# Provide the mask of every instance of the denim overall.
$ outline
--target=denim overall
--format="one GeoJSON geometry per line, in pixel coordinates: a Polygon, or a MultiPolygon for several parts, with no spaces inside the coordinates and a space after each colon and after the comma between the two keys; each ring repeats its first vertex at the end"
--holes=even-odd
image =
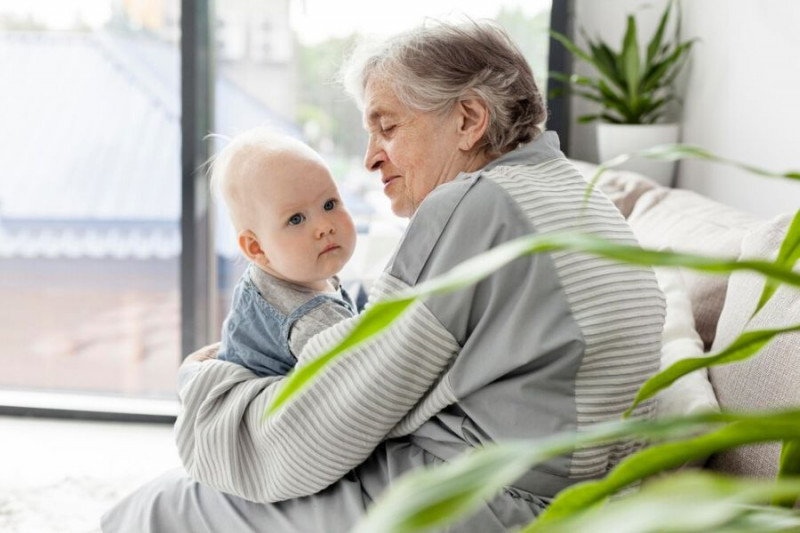
{"type": "Polygon", "coordinates": [[[240,364],[262,377],[267,376],[286,375],[294,366],[297,360],[290,350],[289,337],[292,327],[296,321],[318,306],[327,302],[345,307],[353,316],[356,312],[355,307],[346,291],[340,286],[338,293],[311,293],[309,299],[286,314],[262,296],[252,279],[248,268],[234,289],[231,311],[223,324],[221,345],[217,359],[240,364]]]}

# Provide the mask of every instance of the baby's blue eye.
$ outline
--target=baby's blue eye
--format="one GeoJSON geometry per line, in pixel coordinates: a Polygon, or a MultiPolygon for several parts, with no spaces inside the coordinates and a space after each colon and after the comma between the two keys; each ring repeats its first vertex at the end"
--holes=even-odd
{"type": "Polygon", "coordinates": [[[324,206],[323,206],[325,211],[330,211],[334,209],[336,205],[336,200],[332,199],[330,199],[325,202],[324,206]]]}
{"type": "Polygon", "coordinates": [[[305,219],[304,215],[298,213],[293,215],[289,218],[288,223],[290,225],[297,225],[303,222],[305,219]]]}

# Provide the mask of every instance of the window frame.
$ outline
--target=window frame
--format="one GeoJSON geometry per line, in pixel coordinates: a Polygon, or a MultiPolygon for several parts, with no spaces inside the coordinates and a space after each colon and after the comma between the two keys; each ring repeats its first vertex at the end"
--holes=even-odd
{"type": "Polygon", "coordinates": [[[212,154],[212,143],[207,134],[214,131],[214,93],[213,16],[212,1],[182,0],[181,9],[181,168],[182,184],[180,284],[181,318],[181,361],[191,353],[213,341],[212,326],[215,316],[216,273],[213,240],[213,213],[205,166],[212,154]]]}

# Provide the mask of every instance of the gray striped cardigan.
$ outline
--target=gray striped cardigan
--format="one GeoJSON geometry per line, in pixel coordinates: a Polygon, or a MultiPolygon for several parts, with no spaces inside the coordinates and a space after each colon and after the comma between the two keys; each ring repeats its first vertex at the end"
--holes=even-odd
{"type": "MultiPolygon", "coordinates": [[[[258,378],[234,364],[216,361],[184,365],[180,373],[182,409],[176,427],[177,445],[187,472],[204,484],[255,502],[272,502],[313,494],[336,482],[354,468],[368,501],[398,472],[433,461],[446,461],[473,447],[497,440],[541,437],[620,417],[645,379],[657,370],[664,313],[663,299],[650,269],[623,265],[578,252],[560,252],[520,258],[473,287],[416,303],[389,332],[364,344],[325,373],[307,393],[266,422],[261,417],[281,378],[258,378]],[[388,457],[363,463],[372,453],[388,457]],[[385,443],[399,441],[408,445],[387,447],[385,443]]],[[[585,180],[560,152],[555,134],[545,133],[537,140],[495,160],[485,168],[438,187],[421,204],[390,263],[371,291],[370,302],[445,272],[458,263],[507,240],[535,232],[584,231],[626,244],[636,243],[629,227],[608,199],[596,191],[583,207],[585,180]]],[[[581,449],[535,468],[514,483],[513,489],[545,498],[578,481],[601,476],[637,447],[632,441],[581,449]]],[[[320,333],[309,341],[297,364],[303,366],[351,329],[357,316],[320,333]]],[[[646,402],[637,410],[638,416],[651,416],[652,404],[646,402]]]]}

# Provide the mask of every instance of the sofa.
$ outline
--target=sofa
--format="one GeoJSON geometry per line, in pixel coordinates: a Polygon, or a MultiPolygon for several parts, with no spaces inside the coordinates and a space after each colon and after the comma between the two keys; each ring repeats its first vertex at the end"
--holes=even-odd
{"type": "MultiPolygon", "coordinates": [[[[642,175],[618,170],[609,170],[602,175],[597,185],[616,205],[629,222],[643,247],[734,258],[775,258],[794,213],[789,213],[766,220],[711,200],[692,191],[662,187],[642,175]]],[[[782,285],[766,305],[750,320],[764,285],[764,279],[757,274],[739,271],[729,275],[709,275],[686,269],[657,269],[656,273],[667,300],[667,320],[662,358],[662,367],[681,357],[721,351],[745,330],[782,327],[800,323],[800,290],[782,285]]],[[[800,405],[800,334],[789,334],[773,339],[758,355],[746,361],[712,368],[706,373],[699,372],[676,382],[670,398],[659,398],[659,404],[676,411],[691,412],[718,407],[739,410],[759,410],[800,405]]],[[[741,447],[711,456],[704,467],[716,471],[743,476],[768,478],[777,475],[780,450],[779,442],[761,445],[741,447]]],[[[598,168],[592,164],[575,160],[576,165],[589,180],[598,168]]]]}

